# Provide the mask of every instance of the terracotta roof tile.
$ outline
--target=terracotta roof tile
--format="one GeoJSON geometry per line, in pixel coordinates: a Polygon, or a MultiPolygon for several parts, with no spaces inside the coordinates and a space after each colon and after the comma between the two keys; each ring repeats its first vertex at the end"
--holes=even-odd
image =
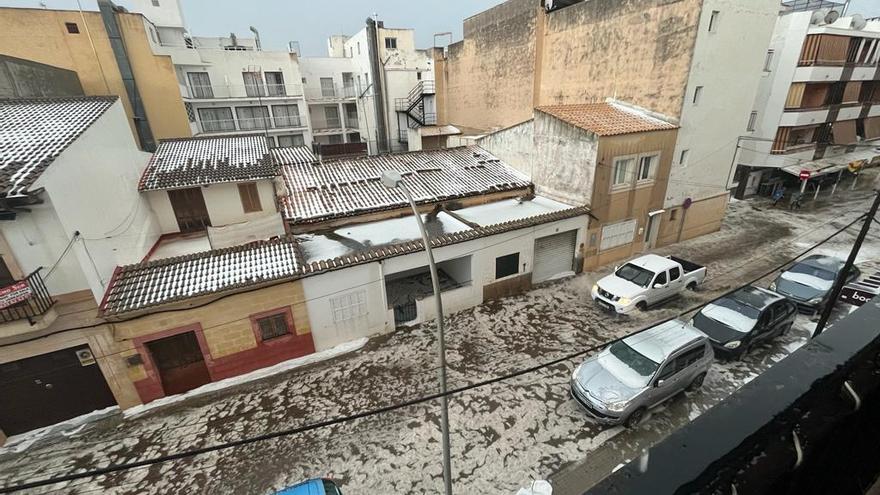
{"type": "Polygon", "coordinates": [[[600,136],[609,136],[633,133],[674,129],[679,128],[675,124],[653,116],[646,112],[608,101],[603,103],[594,103],[563,105],[541,106],[537,110],[553,116],[570,124],[600,136]]]}

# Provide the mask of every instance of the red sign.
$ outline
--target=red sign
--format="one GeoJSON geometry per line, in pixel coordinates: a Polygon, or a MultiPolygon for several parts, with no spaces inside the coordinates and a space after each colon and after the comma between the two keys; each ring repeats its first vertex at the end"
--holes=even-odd
{"type": "Polygon", "coordinates": [[[0,309],[6,308],[23,301],[27,299],[32,295],[32,291],[27,282],[28,281],[20,281],[0,289],[0,309]]]}
{"type": "Polygon", "coordinates": [[[801,170],[799,174],[799,178],[802,180],[808,180],[811,176],[811,172],[807,170],[801,170]]]}

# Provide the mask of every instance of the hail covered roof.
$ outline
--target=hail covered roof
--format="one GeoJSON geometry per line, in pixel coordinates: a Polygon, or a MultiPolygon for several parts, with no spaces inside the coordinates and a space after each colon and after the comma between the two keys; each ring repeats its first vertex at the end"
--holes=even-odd
{"type": "Polygon", "coordinates": [[[280,201],[285,218],[292,223],[315,223],[331,219],[402,207],[406,206],[407,200],[401,189],[389,189],[381,183],[381,174],[388,169],[401,173],[404,182],[418,204],[429,203],[500,191],[523,189],[531,185],[529,179],[480,147],[471,146],[457,148],[375,156],[320,163],[285,164],[281,168],[288,195],[280,201]]]}
{"type": "Polygon", "coordinates": [[[114,275],[101,307],[102,314],[109,315],[139,310],[200,296],[294,276],[300,271],[299,253],[292,238],[286,237],[227,248],[120,267],[114,275]]]}
{"type": "Polygon", "coordinates": [[[141,178],[139,190],[155,190],[179,188],[218,183],[250,181],[260,179],[272,179],[277,174],[265,136],[259,135],[204,137],[164,140],[158,146],[141,178]]]}
{"type": "Polygon", "coordinates": [[[540,106],[537,110],[555,117],[565,122],[600,136],[609,136],[651,131],[676,129],[678,126],[670,122],[657,117],[644,110],[638,109],[614,102],[540,106]]]}
{"type": "Polygon", "coordinates": [[[314,154],[312,152],[308,146],[299,146],[297,147],[287,147],[273,148],[271,151],[273,157],[276,164],[310,164],[318,161],[314,154]]]}
{"type": "Polygon", "coordinates": [[[46,168],[72,143],[109,109],[118,98],[114,96],[92,96],[84,97],[25,99],[0,99],[0,195],[7,197],[21,196],[27,193],[30,186],[34,184],[46,168]]]}

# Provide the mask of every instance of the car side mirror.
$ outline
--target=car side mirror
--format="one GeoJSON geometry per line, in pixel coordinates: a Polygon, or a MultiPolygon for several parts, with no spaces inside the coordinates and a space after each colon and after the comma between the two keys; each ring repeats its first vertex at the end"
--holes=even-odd
{"type": "Polygon", "coordinates": [[[664,287],[663,284],[659,283],[655,283],[653,286],[654,289],[659,289],[664,287]]]}
{"type": "Polygon", "coordinates": [[[664,379],[658,379],[655,384],[656,387],[661,387],[665,384],[666,380],[664,379]]]}

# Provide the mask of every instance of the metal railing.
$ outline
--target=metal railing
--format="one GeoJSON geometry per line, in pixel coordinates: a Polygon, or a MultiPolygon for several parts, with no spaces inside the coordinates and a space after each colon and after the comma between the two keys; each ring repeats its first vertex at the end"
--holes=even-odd
{"type": "Polygon", "coordinates": [[[358,129],[360,125],[359,120],[357,116],[347,116],[345,120],[345,122],[346,128],[351,129],[358,129]]]}
{"type": "Polygon", "coordinates": [[[12,289],[16,291],[22,291],[24,299],[10,306],[0,309],[0,321],[5,323],[17,321],[23,319],[27,319],[30,324],[34,324],[34,318],[45,314],[56,302],[49,293],[40,274],[42,267],[36,270],[21,281],[17,281],[3,289],[12,289]]]}
{"type": "Polygon", "coordinates": [[[267,98],[290,97],[303,97],[303,88],[301,84],[251,84],[229,85],[219,85],[213,84],[209,85],[187,84],[185,98],[194,99],[217,99],[240,98],[267,98]]]}
{"type": "Polygon", "coordinates": [[[273,129],[280,129],[299,128],[306,127],[299,116],[281,117],[267,117],[261,118],[228,119],[218,120],[208,120],[202,119],[197,122],[197,128],[200,133],[211,133],[273,129]]]}
{"type": "Polygon", "coordinates": [[[327,100],[354,99],[359,95],[357,87],[353,86],[341,86],[335,85],[333,86],[326,86],[306,88],[305,95],[306,99],[313,100],[327,100]]]}

